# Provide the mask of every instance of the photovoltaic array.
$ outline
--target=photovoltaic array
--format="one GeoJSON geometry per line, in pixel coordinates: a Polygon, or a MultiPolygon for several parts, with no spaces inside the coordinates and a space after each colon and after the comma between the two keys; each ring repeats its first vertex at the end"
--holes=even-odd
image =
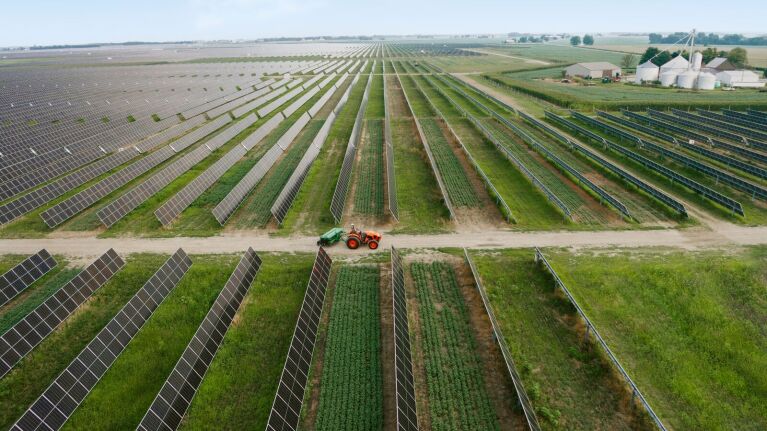
{"type": "Polygon", "coordinates": [[[102,286],[124,265],[124,260],[111,248],[103,255],[23,318],[0,337],[0,378],[6,374],[26,355],[31,351],[96,291],[102,286]]]}
{"type": "Polygon", "coordinates": [[[138,160],[71,197],[55,205],[40,214],[48,227],[54,227],[58,225],[91,206],[107,195],[117,190],[172,157],[178,152],[182,151],[198,141],[231,121],[229,117],[222,117],[198,128],[170,144],[138,160]]]}
{"type": "Polygon", "coordinates": [[[324,249],[320,247],[317,254],[294,333],[279,383],[266,428],[267,431],[293,431],[297,429],[307,380],[311,365],[313,352],[332,263],[331,259],[326,253],[324,249]]]}
{"type": "Polygon", "coordinates": [[[107,371],[154,312],[187,272],[192,262],[183,250],[179,249],[174,255],[170,257],[146,283],[78,355],[27,410],[11,429],[16,431],[49,430],[56,430],[60,429],[107,371]]]}
{"type": "Polygon", "coordinates": [[[406,296],[404,280],[404,269],[400,256],[396,249],[392,246],[391,251],[393,306],[394,345],[395,363],[395,391],[397,426],[397,431],[418,431],[418,422],[413,373],[411,349],[406,296]]]}
{"type": "Polygon", "coordinates": [[[251,247],[244,255],[218,296],[201,324],[138,426],[137,430],[173,430],[177,429],[229,328],[261,265],[261,259],[251,247]]]}
{"type": "Polygon", "coordinates": [[[0,277],[0,306],[5,304],[55,267],[58,263],[44,248],[37,253],[29,257],[9,270],[0,277]]]}

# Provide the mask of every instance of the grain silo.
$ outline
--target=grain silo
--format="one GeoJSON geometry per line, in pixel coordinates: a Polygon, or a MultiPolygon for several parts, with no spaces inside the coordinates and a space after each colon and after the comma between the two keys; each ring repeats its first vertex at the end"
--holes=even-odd
{"type": "Polygon", "coordinates": [[[669,87],[675,84],[676,80],[677,80],[678,72],[674,71],[667,71],[660,74],[660,79],[661,85],[665,87],[669,87]]]}
{"type": "Polygon", "coordinates": [[[716,78],[713,74],[706,72],[701,72],[698,76],[696,86],[697,89],[704,90],[714,90],[716,85],[716,78]]]}
{"type": "Polygon", "coordinates": [[[646,61],[648,62],[643,63],[637,67],[636,72],[635,83],[640,84],[643,82],[651,81],[649,82],[655,81],[659,79],[660,69],[657,65],[654,64],[650,61],[646,61]]]}
{"type": "Polygon", "coordinates": [[[696,80],[698,76],[699,72],[692,70],[688,70],[679,74],[677,77],[677,86],[680,88],[690,89],[694,88],[696,80]]]}

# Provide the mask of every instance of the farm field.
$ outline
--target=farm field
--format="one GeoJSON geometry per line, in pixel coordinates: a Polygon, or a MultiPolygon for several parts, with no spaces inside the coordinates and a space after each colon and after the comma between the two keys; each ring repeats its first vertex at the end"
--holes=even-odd
{"type": "Polygon", "coordinates": [[[341,267],[337,276],[324,356],[318,411],[314,427],[318,430],[334,430],[344,428],[364,430],[382,430],[383,412],[381,362],[381,324],[379,306],[379,288],[380,282],[377,265],[358,265],[341,267]]]}
{"type": "Polygon", "coordinates": [[[624,366],[641,387],[656,410],[674,429],[764,426],[765,410],[759,394],[764,386],[763,374],[759,372],[765,362],[765,338],[757,323],[763,319],[767,310],[759,292],[764,290],[765,252],[763,246],[733,251],[725,254],[708,252],[690,254],[673,251],[662,252],[643,250],[608,257],[592,252],[575,255],[556,251],[551,253],[553,265],[619,358],[624,358],[624,366]],[[721,398],[731,400],[720,405],[721,398]]]}
{"type": "Polygon", "coordinates": [[[530,250],[506,251],[501,254],[475,255],[474,259],[528,394],[545,429],[653,429],[649,424],[643,424],[644,417],[636,417],[635,410],[627,400],[630,396],[616,383],[608,365],[586,342],[573,307],[557,294],[554,283],[534,261],[530,250]]]}
{"type": "MultiPolygon", "coordinates": [[[[767,93],[758,89],[696,91],[596,82],[561,82],[562,68],[577,62],[620,62],[625,52],[647,45],[642,33],[597,33],[595,47],[571,47],[570,35],[521,33],[514,20],[529,21],[525,8],[502,5],[486,8],[447,4],[435,11],[413,3],[410,14],[424,18],[412,35],[344,35],[358,10],[341,14],[332,5],[291,7],[234,2],[222,10],[199,4],[183,6],[186,35],[173,36],[176,13],[161,13],[169,43],[142,36],[154,21],[134,25],[135,43],[46,44],[44,34],[10,31],[7,39],[42,37],[36,46],[0,47],[0,302],[0,425],[11,430],[208,430],[212,429],[464,431],[485,430],[752,430],[767,428],[767,338],[767,93]],[[448,25],[448,12],[460,6],[462,20],[484,24],[483,14],[496,13],[510,27],[497,34],[469,33],[421,34],[433,23],[448,25]],[[311,36],[302,34],[330,12],[343,23],[311,36]],[[522,36],[549,39],[546,43],[513,43],[522,36]],[[250,33],[238,32],[233,17],[249,22],[250,33]]],[[[614,26],[623,4],[587,10],[614,26]]],[[[392,17],[382,9],[360,22],[364,34],[392,17]]],[[[108,22],[115,35],[146,7],[108,22]]],[[[53,6],[36,13],[60,12],[50,27],[79,22],[53,6]]],[[[581,10],[552,7],[547,13],[577,17],[581,10]]],[[[78,29],[96,34],[95,19],[78,29]]],[[[91,10],[94,17],[122,4],[91,10]]]]}

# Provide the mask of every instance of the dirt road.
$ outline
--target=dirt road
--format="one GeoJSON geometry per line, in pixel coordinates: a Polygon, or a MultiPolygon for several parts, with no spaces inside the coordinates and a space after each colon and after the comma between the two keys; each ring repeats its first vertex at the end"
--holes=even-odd
{"type": "MultiPolygon", "coordinates": [[[[679,230],[672,229],[656,230],[582,232],[519,232],[499,230],[431,235],[385,235],[380,250],[386,250],[392,245],[399,248],[428,248],[449,247],[494,248],[561,247],[589,248],[596,247],[672,247],[692,250],[696,249],[760,244],[767,244],[767,227],[743,227],[725,223],[720,223],[712,227],[698,227],[679,230]]],[[[249,232],[204,238],[97,238],[93,237],[30,239],[10,239],[0,240],[0,254],[16,253],[21,254],[32,254],[44,247],[53,253],[81,257],[101,255],[106,249],[113,248],[122,254],[144,252],[171,253],[180,247],[192,254],[219,253],[238,253],[250,247],[260,251],[301,252],[311,252],[316,250],[316,237],[299,236],[293,237],[271,237],[264,233],[249,232]]],[[[361,251],[352,251],[340,244],[329,249],[334,254],[359,254],[361,251]]]]}

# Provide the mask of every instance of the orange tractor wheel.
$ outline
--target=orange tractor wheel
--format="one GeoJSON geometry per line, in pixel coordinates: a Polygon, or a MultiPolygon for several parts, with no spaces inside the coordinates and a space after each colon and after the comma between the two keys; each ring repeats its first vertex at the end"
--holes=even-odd
{"type": "Polygon", "coordinates": [[[378,248],[378,241],[372,240],[368,243],[369,249],[374,250],[378,248]]]}
{"type": "Polygon", "coordinates": [[[349,249],[357,249],[359,246],[359,241],[358,239],[354,237],[351,237],[347,239],[346,244],[349,249]]]}

